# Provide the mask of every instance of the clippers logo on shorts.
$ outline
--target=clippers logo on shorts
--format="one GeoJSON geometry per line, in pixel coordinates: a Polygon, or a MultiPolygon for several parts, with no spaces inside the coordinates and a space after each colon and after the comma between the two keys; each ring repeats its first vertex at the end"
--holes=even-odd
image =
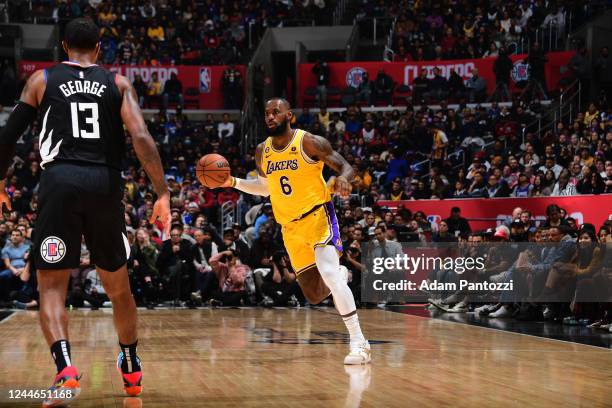
{"type": "Polygon", "coordinates": [[[64,258],[66,251],[66,247],[64,242],[59,238],[54,236],[50,236],[45,239],[42,243],[40,249],[42,258],[49,263],[56,263],[60,261],[64,258]]]}
{"type": "Polygon", "coordinates": [[[200,92],[205,93],[209,93],[211,88],[211,73],[210,68],[200,68],[200,92]]]}
{"type": "Polygon", "coordinates": [[[367,71],[363,68],[359,67],[354,67],[349,70],[346,75],[346,82],[347,86],[351,87],[358,88],[359,86],[363,81],[363,74],[367,71]]]}

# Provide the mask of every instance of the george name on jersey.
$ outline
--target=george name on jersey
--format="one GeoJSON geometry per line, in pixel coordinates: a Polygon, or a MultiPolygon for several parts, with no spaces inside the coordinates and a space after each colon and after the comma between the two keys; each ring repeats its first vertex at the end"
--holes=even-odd
{"type": "Polygon", "coordinates": [[[292,160],[284,160],[275,162],[269,161],[267,162],[266,173],[267,175],[271,174],[276,171],[287,170],[298,170],[298,160],[294,159],[292,160]]]}
{"type": "Polygon", "coordinates": [[[59,85],[59,88],[64,95],[68,97],[77,93],[85,93],[95,95],[101,97],[104,92],[106,88],[106,85],[103,85],[95,81],[83,80],[85,81],[68,81],[59,85]]]}

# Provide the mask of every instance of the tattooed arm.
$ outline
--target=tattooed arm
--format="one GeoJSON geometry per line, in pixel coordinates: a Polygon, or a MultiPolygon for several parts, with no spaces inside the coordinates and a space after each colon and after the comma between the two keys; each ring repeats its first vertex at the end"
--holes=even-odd
{"type": "Polygon", "coordinates": [[[322,161],[336,172],[338,175],[330,179],[329,183],[333,186],[334,192],[343,197],[348,197],[352,188],[351,184],[355,177],[355,172],[349,163],[337,152],[333,150],[331,145],[328,140],[323,137],[307,133],[303,137],[303,145],[304,153],[312,160],[322,161]]]}

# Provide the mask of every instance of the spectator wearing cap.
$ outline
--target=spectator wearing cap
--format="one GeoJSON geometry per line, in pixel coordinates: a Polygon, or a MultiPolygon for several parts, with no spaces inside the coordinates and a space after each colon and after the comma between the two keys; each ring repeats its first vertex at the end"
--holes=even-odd
{"type": "Polygon", "coordinates": [[[471,232],[471,228],[467,219],[462,217],[461,216],[461,211],[459,207],[453,207],[451,210],[450,216],[445,220],[449,227],[449,231],[456,236],[459,235],[466,235],[471,232]]]}
{"type": "Polygon", "coordinates": [[[226,228],[223,232],[223,244],[220,249],[222,251],[226,250],[230,250],[234,251],[235,256],[237,256],[241,261],[246,263],[249,259],[250,255],[250,250],[248,244],[244,241],[240,239],[236,236],[236,226],[232,226],[231,228],[226,228]]]}
{"type": "Polygon", "coordinates": [[[516,242],[527,242],[528,238],[528,234],[527,227],[521,220],[516,220],[511,223],[510,228],[510,235],[509,237],[511,241],[516,242]]]}
{"type": "Polygon", "coordinates": [[[374,123],[372,119],[367,119],[363,127],[360,132],[362,137],[366,143],[369,143],[373,141],[378,138],[379,134],[378,135],[378,130],[374,127],[374,123]]]}
{"type": "Polygon", "coordinates": [[[190,202],[184,207],[186,207],[181,217],[182,219],[182,223],[185,225],[193,225],[197,216],[200,212],[200,208],[197,202],[190,202]]]}
{"type": "Polygon", "coordinates": [[[262,212],[256,219],[254,224],[253,237],[255,239],[259,238],[259,233],[262,226],[273,217],[272,205],[269,203],[265,203],[262,208],[262,212]]]}
{"type": "Polygon", "coordinates": [[[514,188],[511,194],[512,197],[521,198],[530,197],[533,187],[525,173],[520,173],[518,178],[518,182],[514,188]]]}
{"type": "Polygon", "coordinates": [[[372,210],[372,208],[368,207],[364,207],[363,210],[364,216],[360,221],[359,219],[358,223],[364,230],[368,230],[370,228],[375,226],[376,224],[376,217],[372,210]]]}

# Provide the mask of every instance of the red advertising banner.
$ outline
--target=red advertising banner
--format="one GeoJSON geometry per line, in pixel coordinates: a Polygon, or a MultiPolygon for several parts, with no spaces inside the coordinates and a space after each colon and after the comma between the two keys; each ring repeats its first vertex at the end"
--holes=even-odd
{"type": "MultiPolygon", "coordinates": [[[[229,66],[186,66],[182,65],[172,66],[137,66],[114,65],[105,67],[111,70],[125,76],[132,82],[136,74],[140,74],[144,81],[147,82],[151,79],[153,73],[157,73],[159,79],[163,85],[166,80],[169,79],[172,73],[176,73],[183,86],[183,92],[185,93],[187,89],[192,88],[199,92],[199,109],[223,109],[223,100],[222,83],[223,73],[229,66]]],[[[19,73],[30,74],[36,70],[47,68],[55,64],[51,62],[43,62],[25,61],[21,60],[18,65],[19,73]]],[[[246,73],[246,66],[239,65],[235,68],[240,71],[244,80],[246,73]]]]}
{"type": "MultiPolygon", "coordinates": [[[[464,80],[470,78],[473,69],[477,68],[480,76],[484,78],[487,84],[488,93],[492,93],[495,87],[495,78],[493,67],[496,57],[462,60],[395,62],[353,62],[329,63],[330,73],[330,79],[329,86],[343,89],[349,86],[357,87],[361,82],[363,73],[368,72],[370,79],[374,80],[378,72],[382,69],[398,84],[412,86],[413,81],[422,69],[427,69],[429,78],[433,78],[433,68],[440,68],[444,77],[449,78],[452,71],[456,71],[464,80]]],[[[553,52],[546,54],[548,61],[545,66],[545,72],[548,90],[558,89],[559,80],[570,73],[566,66],[573,54],[572,52],[553,52]]],[[[313,64],[299,64],[298,105],[303,107],[303,99],[307,88],[317,87],[317,78],[312,72],[313,64]]],[[[511,90],[515,87],[515,83],[528,79],[528,70],[524,60],[528,55],[525,54],[511,56],[514,63],[514,68],[511,74],[511,90]]]]}
{"type": "Polygon", "coordinates": [[[593,224],[597,230],[612,214],[612,194],[605,195],[588,195],[565,197],[502,198],[484,199],[415,200],[409,201],[378,201],[378,206],[385,206],[394,210],[403,207],[413,212],[422,211],[427,215],[430,222],[438,224],[440,220],[448,218],[453,207],[460,207],[462,216],[469,220],[472,230],[483,230],[500,224],[511,218],[512,210],[517,207],[530,211],[536,223],[545,220],[546,207],[551,204],[556,204],[565,209],[569,217],[575,218],[578,224],[589,223],[593,224]]]}

